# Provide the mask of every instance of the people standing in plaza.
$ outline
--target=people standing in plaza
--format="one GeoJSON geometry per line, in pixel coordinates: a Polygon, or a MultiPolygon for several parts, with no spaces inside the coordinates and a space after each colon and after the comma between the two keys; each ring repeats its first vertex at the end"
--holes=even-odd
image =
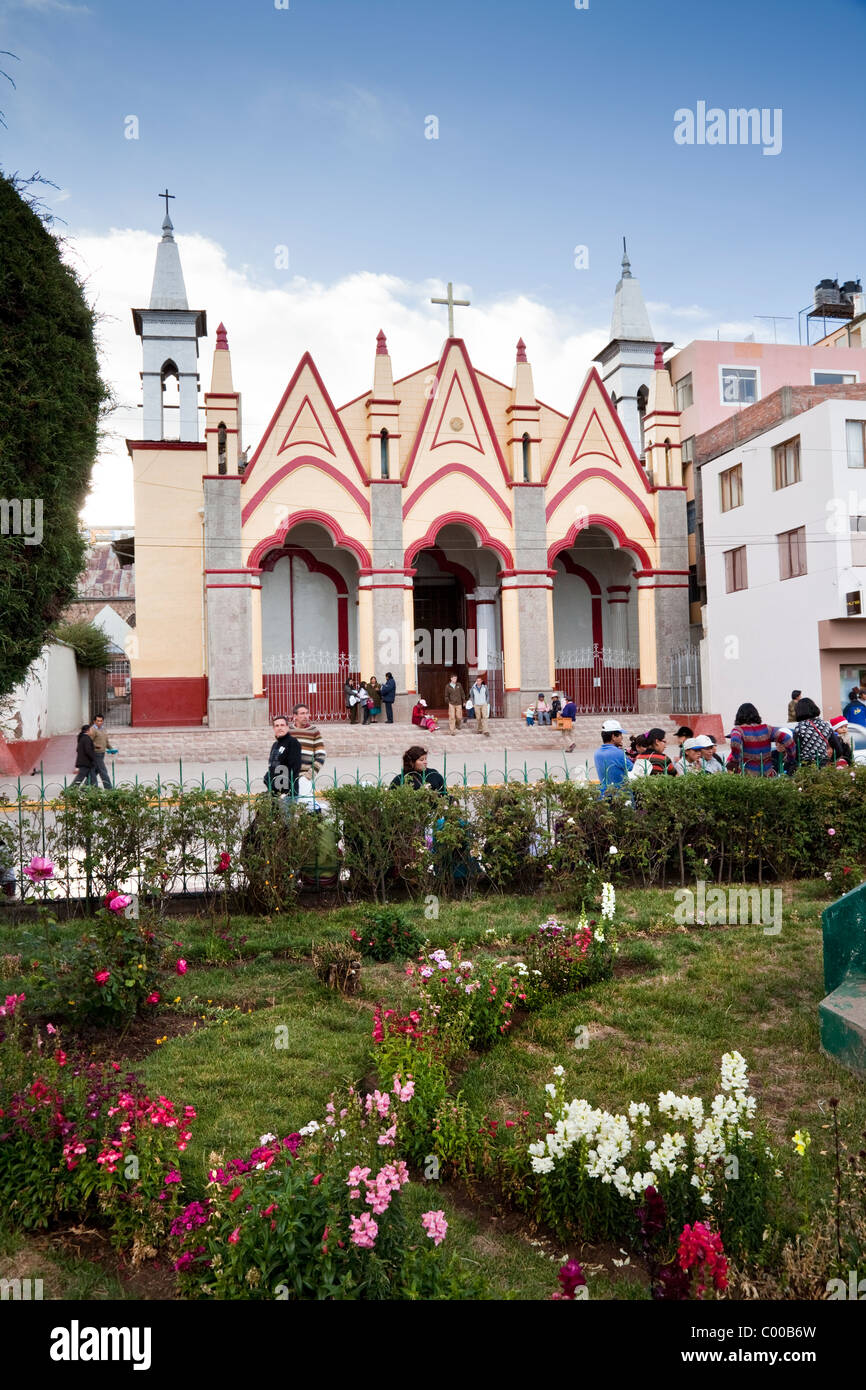
{"type": "Polygon", "coordinates": [[[300,741],[289,732],[289,721],[285,715],[277,715],[272,722],[274,740],[269,755],[268,768],[263,780],[269,792],[275,795],[287,795],[292,798],[296,797],[302,762],[302,753],[300,741]]]}
{"type": "Polygon", "coordinates": [[[396,683],[392,672],[386,672],[386,679],[382,685],[380,693],[382,704],[385,710],[386,722],[389,724],[393,723],[393,707],[396,695],[396,683]]]}
{"type": "Polygon", "coordinates": [[[808,763],[820,766],[836,763],[847,765],[849,751],[829,722],[820,718],[820,708],[808,696],[797,701],[795,712],[798,721],[793,731],[800,763],[808,763]]]}
{"type": "Polygon", "coordinates": [[[81,729],[77,739],[76,757],[75,762],[77,774],[73,781],[72,785],[86,783],[91,786],[98,785],[95,757],[95,751],[91,733],[92,725],[84,724],[81,729]]]}
{"type": "Polygon", "coordinates": [[[369,722],[376,722],[381,712],[381,688],[377,680],[374,675],[367,683],[368,698],[372,703],[368,706],[369,714],[369,722]]]}
{"type": "Polygon", "coordinates": [[[448,713],[450,735],[455,736],[457,732],[462,726],[464,707],[466,696],[457,674],[454,671],[451,675],[450,681],[445,690],[445,697],[448,713]]]}
{"type": "Polygon", "coordinates": [[[348,712],[349,722],[355,725],[358,721],[360,706],[359,693],[357,688],[348,677],[344,684],[344,702],[348,712]]]}
{"type": "Polygon", "coordinates": [[[802,690],[796,689],[791,691],[791,698],[788,703],[787,714],[787,724],[793,724],[796,720],[796,705],[802,695],[802,690]]]}
{"type": "Polygon", "coordinates": [[[600,785],[600,795],[604,796],[615,787],[627,783],[630,769],[623,746],[624,731],[618,721],[611,719],[604,721],[601,728],[602,745],[594,753],[594,762],[600,785]]]}
{"type": "Polygon", "coordinates": [[[442,775],[434,769],[428,769],[427,762],[428,757],[426,748],[413,745],[404,752],[402,772],[392,779],[390,786],[395,787],[407,785],[420,789],[426,787],[442,795],[446,795],[446,787],[442,775]]]}
{"type": "Polygon", "coordinates": [[[753,704],[744,702],[737,711],[734,725],[729,735],[730,751],[727,765],[729,771],[747,775],[771,777],[777,775],[777,763],[772,755],[776,752],[787,760],[795,754],[794,735],[787,729],[766,724],[753,704]]]}
{"type": "Polygon", "coordinates": [[[301,745],[301,774],[312,779],[320,772],[326,758],[326,752],[319,728],[311,721],[309,707],[302,703],[294,704],[292,721],[288,730],[301,745]]]}
{"type": "Polygon", "coordinates": [[[110,738],[104,726],[104,717],[98,713],[94,718],[90,733],[94,748],[94,764],[96,775],[102,778],[103,786],[107,789],[112,789],[111,779],[106,769],[105,758],[110,742],[110,738]]]}
{"type": "Polygon", "coordinates": [[[470,699],[472,703],[476,724],[476,733],[485,736],[490,736],[487,726],[489,715],[489,696],[486,681],[486,673],[479,673],[470,690],[470,699]]]}
{"type": "Polygon", "coordinates": [[[849,692],[849,700],[842,712],[849,724],[855,724],[866,728],[866,702],[862,697],[862,692],[859,687],[854,687],[849,692]]]}
{"type": "Polygon", "coordinates": [[[673,762],[666,755],[666,735],[662,729],[655,727],[645,733],[645,751],[639,752],[634,760],[631,777],[668,774],[676,776],[676,769],[673,762]]]}

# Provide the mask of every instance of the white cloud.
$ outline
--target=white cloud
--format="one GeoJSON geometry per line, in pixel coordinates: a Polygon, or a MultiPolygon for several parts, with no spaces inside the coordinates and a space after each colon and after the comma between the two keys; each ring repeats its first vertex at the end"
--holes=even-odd
{"type": "Polygon", "coordinates": [[[83,16],[91,14],[91,10],[88,6],[70,3],[69,0],[5,0],[4,10],[8,11],[16,9],[47,13],[59,13],[83,16]]]}

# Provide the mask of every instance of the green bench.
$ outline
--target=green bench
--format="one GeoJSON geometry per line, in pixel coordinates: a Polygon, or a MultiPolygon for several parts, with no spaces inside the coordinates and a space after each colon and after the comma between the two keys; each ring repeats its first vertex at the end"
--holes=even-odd
{"type": "Polygon", "coordinates": [[[825,997],[819,1006],[820,1047],[825,1053],[857,1075],[866,1079],[866,884],[862,884],[827,907],[822,914],[825,997]]]}

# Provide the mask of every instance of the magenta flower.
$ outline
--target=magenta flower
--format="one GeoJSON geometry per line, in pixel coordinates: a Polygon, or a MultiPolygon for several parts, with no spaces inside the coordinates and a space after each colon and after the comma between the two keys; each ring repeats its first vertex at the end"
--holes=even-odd
{"type": "Polygon", "coordinates": [[[237,1227],[228,1237],[228,1242],[234,1244],[238,1243],[240,1236],[240,1227],[237,1227]]]}
{"type": "Polygon", "coordinates": [[[155,1005],[159,1003],[160,999],[160,995],[158,991],[154,991],[146,998],[145,1003],[151,1005],[155,1005]]]}
{"type": "Polygon", "coordinates": [[[186,960],[182,958],[179,958],[176,964],[176,973],[183,976],[187,971],[188,966],[186,960]]]}
{"type": "Polygon", "coordinates": [[[107,983],[107,982],[110,977],[110,971],[106,969],[94,971],[94,979],[97,984],[101,986],[107,983]]]}
{"type": "Polygon", "coordinates": [[[448,1225],[443,1210],[425,1212],[421,1218],[422,1224],[429,1238],[433,1240],[436,1247],[442,1242],[447,1234],[448,1225]]]}
{"type": "Polygon", "coordinates": [[[23,873],[33,882],[44,882],[54,877],[54,865],[52,861],[40,856],[34,856],[28,865],[23,868],[23,873]]]}
{"type": "Polygon", "coordinates": [[[118,913],[126,909],[132,903],[132,897],[118,893],[114,895],[107,904],[108,908],[111,912],[118,913]]]}

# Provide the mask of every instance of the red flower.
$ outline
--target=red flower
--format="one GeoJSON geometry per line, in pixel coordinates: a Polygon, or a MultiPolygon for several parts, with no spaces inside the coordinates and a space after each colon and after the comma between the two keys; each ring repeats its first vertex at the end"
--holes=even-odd
{"type": "Polygon", "coordinates": [[[230,1202],[234,1202],[241,1193],[243,1189],[239,1186],[236,1186],[232,1191],[229,1197],[230,1202]]]}
{"type": "Polygon", "coordinates": [[[146,998],[145,1003],[152,1005],[158,1004],[160,1000],[160,995],[158,991],[154,991],[146,998]]]}
{"type": "Polygon", "coordinates": [[[234,1244],[238,1243],[240,1236],[240,1228],[238,1227],[228,1236],[228,1242],[234,1244]]]}
{"type": "Polygon", "coordinates": [[[101,986],[107,983],[107,982],[110,977],[110,971],[106,969],[94,971],[94,979],[97,984],[101,986]]]}
{"type": "Polygon", "coordinates": [[[61,1049],[59,1048],[55,1050],[54,1059],[61,1067],[67,1064],[67,1054],[61,1049]]]}
{"type": "Polygon", "coordinates": [[[319,1185],[322,1179],[323,1174],[319,1172],[312,1180],[313,1185],[319,1185]]]}
{"type": "Polygon", "coordinates": [[[122,896],[118,890],[110,890],[103,899],[103,903],[106,908],[110,908],[113,901],[116,897],[122,896]]]}

